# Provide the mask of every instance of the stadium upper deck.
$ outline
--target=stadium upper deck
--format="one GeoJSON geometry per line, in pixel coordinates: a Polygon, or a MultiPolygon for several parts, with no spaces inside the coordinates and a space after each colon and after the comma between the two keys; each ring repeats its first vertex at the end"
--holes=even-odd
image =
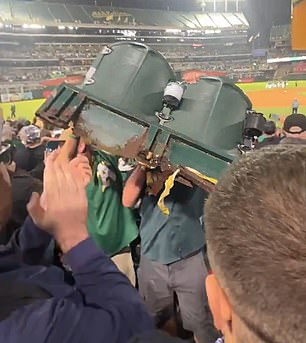
{"type": "Polygon", "coordinates": [[[46,27],[58,27],[60,30],[78,27],[78,28],[111,27],[124,27],[129,28],[133,27],[150,28],[163,28],[187,30],[219,29],[223,30],[237,28],[243,29],[248,27],[248,23],[243,13],[235,11],[226,12],[227,8],[222,12],[213,12],[209,13],[201,12],[191,12],[187,13],[170,11],[135,9],[118,9],[94,6],[57,3],[34,2],[18,1],[0,1],[0,28],[10,28],[10,25],[20,26],[25,29],[43,29],[46,27]]]}

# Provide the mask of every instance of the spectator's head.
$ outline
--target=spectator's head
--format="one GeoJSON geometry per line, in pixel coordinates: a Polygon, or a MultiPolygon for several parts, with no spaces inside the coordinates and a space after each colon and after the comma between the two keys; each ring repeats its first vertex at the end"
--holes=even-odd
{"type": "Polygon", "coordinates": [[[285,119],[283,129],[287,137],[291,137],[295,138],[306,139],[306,119],[305,115],[301,114],[292,114],[285,119]]]}
{"type": "Polygon", "coordinates": [[[264,134],[268,136],[270,136],[275,135],[277,130],[276,125],[274,121],[267,121],[264,126],[264,134]]]}
{"type": "Polygon", "coordinates": [[[37,127],[33,125],[28,125],[30,126],[25,126],[19,131],[18,136],[23,144],[26,145],[35,145],[40,143],[41,137],[41,130],[37,127]]]}
{"type": "Polygon", "coordinates": [[[31,123],[27,120],[25,119],[21,119],[17,121],[16,120],[14,127],[15,125],[15,130],[17,135],[21,129],[26,126],[29,126],[30,124],[31,123]]]}
{"type": "Polygon", "coordinates": [[[268,149],[264,149],[255,154],[249,154],[233,165],[229,172],[220,181],[208,201],[205,210],[205,224],[209,259],[214,274],[207,278],[207,292],[216,327],[224,332],[226,343],[256,343],[297,342],[305,341],[306,333],[305,323],[306,319],[305,299],[306,287],[306,213],[305,209],[306,199],[306,148],[300,144],[289,146],[278,146],[268,149]]]}

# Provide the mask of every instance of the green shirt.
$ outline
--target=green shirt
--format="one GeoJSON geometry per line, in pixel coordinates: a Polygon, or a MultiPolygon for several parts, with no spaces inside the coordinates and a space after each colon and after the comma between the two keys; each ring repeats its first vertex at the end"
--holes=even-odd
{"type": "Polygon", "coordinates": [[[122,176],[118,168],[118,159],[101,151],[95,151],[93,155],[93,170],[94,174],[91,183],[87,186],[88,209],[88,218],[87,223],[89,232],[91,236],[107,255],[112,256],[118,253],[124,248],[128,246],[138,235],[138,231],[133,213],[130,209],[123,207],[122,202],[123,181],[122,176]]]}
{"type": "Polygon", "coordinates": [[[157,204],[159,197],[146,195],[143,199],[140,211],[141,219],[140,229],[141,243],[141,253],[150,260],[167,265],[183,259],[202,249],[205,243],[203,224],[203,212],[204,202],[208,195],[206,192],[197,187],[191,188],[176,182],[169,195],[165,200],[165,205],[171,211],[169,216],[163,214],[157,204]]]}

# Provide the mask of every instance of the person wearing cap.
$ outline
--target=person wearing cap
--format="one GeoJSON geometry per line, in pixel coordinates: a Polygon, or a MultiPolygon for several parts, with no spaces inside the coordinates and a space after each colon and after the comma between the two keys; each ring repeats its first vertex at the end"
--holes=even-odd
{"type": "Polygon", "coordinates": [[[192,333],[198,343],[214,343],[218,336],[213,324],[207,301],[203,279],[208,272],[204,262],[205,248],[205,230],[202,225],[203,217],[203,205],[209,194],[197,186],[191,187],[176,182],[165,200],[165,204],[170,213],[163,213],[158,204],[161,193],[156,196],[147,193],[147,183],[148,171],[144,166],[138,165],[126,182],[122,197],[123,205],[132,209],[141,199],[140,214],[141,218],[140,222],[141,252],[140,263],[138,271],[139,290],[151,315],[155,317],[158,326],[162,328],[164,323],[163,316],[166,309],[173,309],[178,303],[182,320],[182,325],[184,329],[192,333]]]}
{"type": "Polygon", "coordinates": [[[286,136],[281,142],[283,144],[306,144],[306,116],[302,114],[292,114],[285,119],[284,123],[283,130],[286,136]]]}
{"type": "Polygon", "coordinates": [[[262,141],[258,144],[257,144],[255,148],[258,149],[260,149],[267,146],[273,145],[277,145],[280,143],[281,139],[279,135],[277,135],[277,130],[276,125],[274,121],[267,121],[264,126],[264,133],[262,141]]]}
{"type": "Polygon", "coordinates": [[[43,179],[44,164],[44,160],[45,146],[41,139],[41,130],[37,127],[33,125],[29,125],[24,127],[19,131],[18,136],[23,144],[21,147],[17,147],[14,156],[14,160],[18,168],[22,169],[30,173],[32,176],[41,180],[43,179]]]}

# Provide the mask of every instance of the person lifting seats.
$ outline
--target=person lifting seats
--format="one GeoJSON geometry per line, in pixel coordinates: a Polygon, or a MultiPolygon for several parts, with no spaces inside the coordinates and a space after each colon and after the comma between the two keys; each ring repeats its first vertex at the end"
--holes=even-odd
{"type": "MultiPolygon", "coordinates": [[[[215,327],[223,333],[224,338],[217,341],[228,343],[270,343],[305,342],[305,331],[306,311],[303,299],[306,291],[305,272],[306,254],[305,250],[306,240],[305,228],[306,214],[305,210],[306,198],[306,146],[293,144],[282,144],[250,154],[246,154],[231,166],[225,175],[219,180],[214,192],[210,194],[205,206],[205,224],[208,254],[212,272],[206,279],[206,287],[209,304],[214,318],[215,327]]],[[[154,332],[136,336],[128,343],[178,343],[183,341],[154,332]]]]}

